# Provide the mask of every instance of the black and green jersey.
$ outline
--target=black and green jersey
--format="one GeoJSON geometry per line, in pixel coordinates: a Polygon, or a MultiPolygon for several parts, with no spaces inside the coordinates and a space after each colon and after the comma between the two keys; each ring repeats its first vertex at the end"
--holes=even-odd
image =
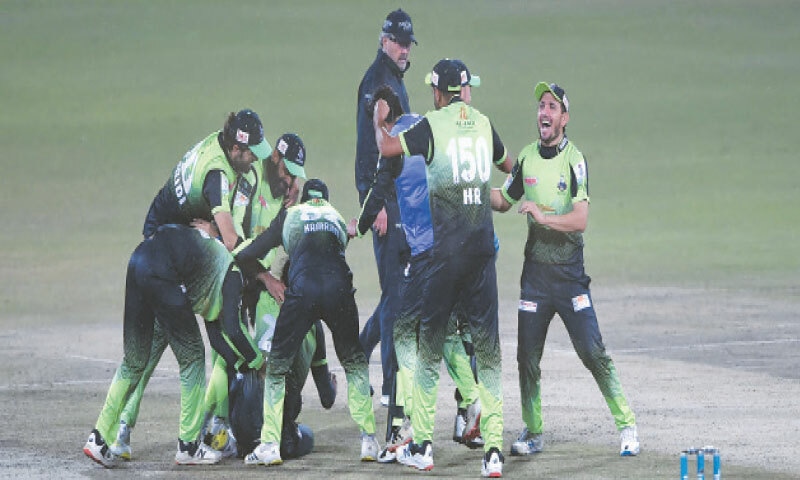
{"type": "Polygon", "coordinates": [[[168,251],[166,257],[172,262],[172,266],[184,285],[194,313],[212,321],[218,317],[222,307],[222,282],[233,260],[233,256],[220,241],[210,237],[203,231],[189,227],[174,225],[167,225],[158,228],[158,243],[168,251]]]}
{"type": "MultiPolygon", "coordinates": [[[[501,190],[504,197],[512,204],[522,199],[535,202],[544,214],[562,215],[572,211],[574,202],[589,201],[588,172],[587,164],[582,153],[565,138],[555,151],[555,157],[545,158],[541,155],[538,142],[526,146],[520,153],[512,171],[501,190]]],[[[561,264],[583,262],[583,235],[579,232],[564,233],[536,223],[531,215],[528,215],[528,237],[525,250],[526,256],[537,262],[552,264],[561,264]]]]}
{"type": "Polygon", "coordinates": [[[188,225],[195,217],[211,221],[217,212],[230,212],[233,202],[233,196],[239,176],[230,164],[219,142],[219,132],[214,132],[198,143],[188,151],[174,169],[170,177],[154,199],[147,216],[143,231],[145,237],[151,236],[159,225],[174,223],[188,225]],[[208,175],[216,171],[213,184],[206,183],[208,175]],[[213,196],[213,200],[208,199],[213,196]]]}
{"type": "Polygon", "coordinates": [[[506,155],[505,147],[494,130],[488,118],[471,106],[455,98],[454,102],[438,110],[428,112],[423,119],[399,136],[404,152],[407,156],[422,155],[426,160],[426,172],[434,235],[434,253],[441,255],[494,254],[494,234],[490,201],[490,176],[495,165],[503,161],[506,155]]]}
{"type": "Polygon", "coordinates": [[[349,271],[345,259],[345,250],[348,243],[345,220],[331,204],[324,200],[315,198],[287,209],[282,209],[266,230],[236,254],[236,261],[247,277],[265,269],[257,261],[273,248],[282,244],[290,259],[290,273],[310,267],[323,267],[333,262],[349,271]]]}

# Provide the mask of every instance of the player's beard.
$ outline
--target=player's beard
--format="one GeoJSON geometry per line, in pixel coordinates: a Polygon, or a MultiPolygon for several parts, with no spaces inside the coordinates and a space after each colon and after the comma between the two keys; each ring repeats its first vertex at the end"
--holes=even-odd
{"type": "Polygon", "coordinates": [[[553,146],[557,141],[560,137],[562,133],[562,128],[555,125],[556,124],[551,123],[550,127],[546,127],[546,131],[550,133],[547,137],[543,132],[540,124],[537,125],[539,135],[542,145],[549,146],[553,146]]]}
{"type": "Polygon", "coordinates": [[[247,173],[250,169],[251,162],[248,159],[245,150],[238,150],[236,154],[231,153],[229,156],[229,163],[233,169],[237,172],[242,174],[247,173]]]}
{"type": "Polygon", "coordinates": [[[273,198],[279,198],[285,196],[288,191],[290,186],[281,176],[279,166],[271,158],[264,162],[265,168],[265,175],[267,179],[271,194],[273,198]]]}

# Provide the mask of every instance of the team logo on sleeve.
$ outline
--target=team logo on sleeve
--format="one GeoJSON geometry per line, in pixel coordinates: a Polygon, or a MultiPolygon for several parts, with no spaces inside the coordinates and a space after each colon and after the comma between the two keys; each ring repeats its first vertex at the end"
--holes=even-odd
{"type": "Polygon", "coordinates": [[[572,298],[572,303],[574,312],[577,312],[587,308],[591,307],[591,302],[588,294],[582,294],[572,298]]]}

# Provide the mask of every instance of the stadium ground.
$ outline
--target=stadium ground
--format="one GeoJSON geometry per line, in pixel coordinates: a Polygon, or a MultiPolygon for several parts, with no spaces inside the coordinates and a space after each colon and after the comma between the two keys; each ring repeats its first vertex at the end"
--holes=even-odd
{"type": "MultiPolygon", "coordinates": [[[[423,76],[440,57],[460,57],[483,79],[472,102],[491,119],[513,155],[534,139],[532,87],[539,80],[560,82],[571,99],[570,137],[588,157],[592,184],[586,258],[603,335],[638,419],[643,451],[638,458],[619,458],[617,432],[595,385],[574,354],[558,319],[553,323],[543,362],[546,451],[532,458],[506,458],[506,478],[667,479],[678,476],[678,451],[707,443],[721,448],[724,478],[800,478],[796,439],[800,434],[800,316],[800,225],[797,221],[797,126],[800,121],[800,10],[794,0],[629,1],[625,0],[502,1],[457,0],[260,2],[67,0],[59,2],[8,0],[0,8],[0,145],[2,149],[0,262],[0,478],[260,478],[267,474],[303,478],[362,478],[419,476],[403,467],[358,463],[358,438],[341,395],[332,411],[323,411],[310,391],[301,417],[318,435],[314,454],[272,470],[246,468],[239,461],[195,470],[173,466],[178,413],[177,367],[168,354],[148,390],[133,438],[135,460],[110,473],[90,462],[80,453],[121,355],[121,318],[125,264],[137,242],[146,208],[182,154],[201,137],[220,127],[228,111],[249,107],[260,112],[272,141],[285,131],[298,131],[308,147],[308,173],[329,183],[332,200],[347,218],[359,212],[353,182],[355,90],[376,50],[378,29],[387,12],[401,6],[411,13],[418,40],[406,80],[413,110],[425,112],[432,103],[423,76]]],[[[523,219],[512,213],[495,217],[501,248],[498,259],[505,398],[505,453],[520,427],[515,355],[517,286],[524,235],[523,219]]],[[[434,477],[478,477],[480,453],[452,444],[453,387],[444,375],[438,409],[434,477]]],[[[348,250],[363,321],[378,299],[374,262],[367,239],[348,250]]],[[[375,355],[370,373],[376,386],[381,370],[375,355]]],[[[376,402],[380,429],[384,428],[384,411],[376,402]]]]}

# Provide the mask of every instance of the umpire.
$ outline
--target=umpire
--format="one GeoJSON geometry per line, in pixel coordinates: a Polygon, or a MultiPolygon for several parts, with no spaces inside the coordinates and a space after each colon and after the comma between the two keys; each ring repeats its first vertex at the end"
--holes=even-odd
{"type": "MultiPolygon", "coordinates": [[[[359,85],[357,101],[357,139],[355,169],[355,179],[359,197],[359,203],[363,204],[374,180],[379,156],[371,121],[373,93],[381,86],[387,86],[397,93],[403,111],[410,111],[408,95],[402,78],[410,66],[409,57],[412,43],[416,44],[411,18],[404,10],[398,9],[387,14],[379,36],[379,48],[375,59],[365,73],[359,85]]],[[[383,379],[381,402],[385,407],[389,405],[395,373],[397,369],[392,334],[393,323],[396,316],[392,302],[396,302],[392,294],[398,291],[404,265],[400,258],[408,249],[401,223],[394,187],[392,184],[386,196],[384,207],[374,221],[373,234],[373,249],[382,293],[379,303],[365,324],[359,337],[368,360],[377,343],[380,342],[383,379]]]]}

